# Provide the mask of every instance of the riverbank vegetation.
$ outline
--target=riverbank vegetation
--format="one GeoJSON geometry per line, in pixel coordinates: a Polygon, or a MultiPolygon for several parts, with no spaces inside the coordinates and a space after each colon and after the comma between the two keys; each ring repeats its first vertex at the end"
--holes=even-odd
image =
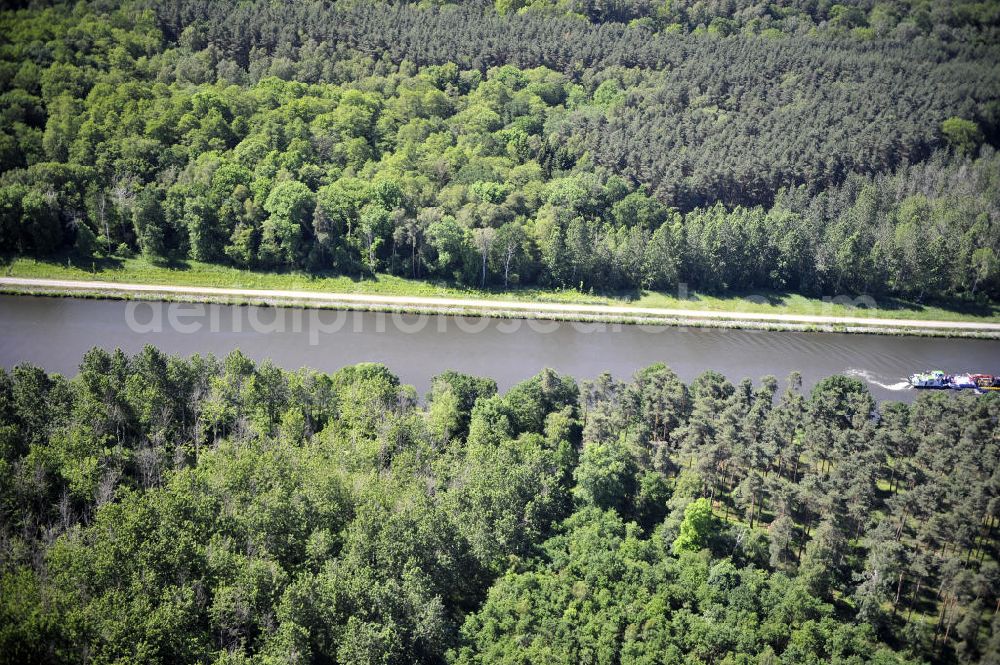
{"type": "Polygon", "coordinates": [[[73,251],[84,266],[90,257],[137,254],[162,263],[192,260],[251,270],[294,270],[361,277],[380,273],[481,287],[521,286],[603,292],[689,289],[717,294],[761,290],[819,295],[857,294],[988,303],[1000,298],[999,157],[1000,59],[997,4],[956,2],[944,8],[900,2],[788,6],[754,2],[722,13],[698,3],[594,2],[406,3],[305,2],[279,9],[269,2],[176,2],[41,4],[0,14],[0,252],[46,257],[73,251]]]}
{"type": "Polygon", "coordinates": [[[307,370],[287,372],[242,356],[176,358],[149,347],[134,356],[92,349],[72,380],[24,365],[0,376],[0,662],[192,662],[487,663],[988,662],[1000,653],[999,487],[1000,395],[924,393],[912,405],[875,402],[859,380],[834,375],[804,393],[795,374],[783,388],[771,377],[735,385],[710,371],[685,385],[664,365],[650,366],[625,383],[606,376],[581,383],[548,370],[500,395],[493,380],[444,371],[423,402],[382,365],[358,365],[327,375],[307,370]]]}
{"type": "MultiPolygon", "coordinates": [[[[647,307],[651,308],[769,314],[897,319],[936,321],[992,322],[1000,317],[1000,302],[960,302],[944,305],[920,304],[887,296],[876,298],[844,298],[811,297],[789,292],[762,291],[744,295],[694,292],[679,295],[648,290],[601,294],[570,289],[523,286],[506,290],[501,287],[485,288],[384,274],[359,277],[327,275],[297,271],[283,272],[265,272],[192,261],[175,262],[167,265],[142,257],[106,257],[88,259],[69,254],[59,259],[42,260],[18,258],[0,266],[0,276],[63,280],[91,280],[109,282],[246,289],[289,290],[310,292],[343,293],[575,304],[647,307]]],[[[22,290],[7,286],[14,293],[22,290]]]]}

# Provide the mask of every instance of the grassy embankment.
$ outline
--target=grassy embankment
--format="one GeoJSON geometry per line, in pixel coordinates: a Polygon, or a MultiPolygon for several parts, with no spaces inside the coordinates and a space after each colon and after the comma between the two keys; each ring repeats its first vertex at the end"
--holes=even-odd
{"type": "Polygon", "coordinates": [[[876,298],[877,309],[857,307],[791,293],[761,292],[752,296],[736,295],[722,297],[692,292],[685,299],[666,293],[646,291],[604,295],[597,295],[571,290],[554,290],[527,288],[507,290],[471,288],[386,275],[364,279],[345,276],[313,276],[301,273],[278,273],[249,271],[223,266],[188,261],[176,266],[156,265],[142,258],[113,259],[82,265],[72,259],[57,261],[42,261],[26,258],[16,258],[4,264],[0,274],[13,277],[101,281],[166,285],[256,289],[270,289],[428,297],[467,298],[587,304],[625,305],[642,307],[770,314],[813,315],[951,321],[987,322],[1000,320],[1000,303],[983,304],[961,303],[953,307],[922,305],[889,298],[876,298]]]}

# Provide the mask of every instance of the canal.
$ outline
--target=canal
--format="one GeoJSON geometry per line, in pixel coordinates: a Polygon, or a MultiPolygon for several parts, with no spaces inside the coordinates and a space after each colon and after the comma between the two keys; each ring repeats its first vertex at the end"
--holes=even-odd
{"type": "Polygon", "coordinates": [[[939,369],[951,372],[981,371],[1000,374],[1000,341],[957,339],[644,326],[340,311],[265,307],[16,296],[0,296],[0,365],[9,368],[21,362],[31,362],[51,371],[73,376],[84,352],[94,346],[134,353],[149,343],[171,354],[226,354],[237,348],[257,360],[269,359],[285,369],[308,367],[330,372],[346,365],[366,361],[384,362],[406,383],[413,384],[422,396],[432,376],[446,369],[492,377],[505,389],[548,366],[582,380],[607,371],[623,380],[650,363],[665,362],[687,382],[708,368],[720,371],[735,382],[746,376],[756,381],[769,373],[782,381],[793,369],[801,373],[806,388],[825,376],[841,372],[862,378],[878,399],[912,400],[916,392],[906,386],[905,377],[916,370],[939,369]]]}

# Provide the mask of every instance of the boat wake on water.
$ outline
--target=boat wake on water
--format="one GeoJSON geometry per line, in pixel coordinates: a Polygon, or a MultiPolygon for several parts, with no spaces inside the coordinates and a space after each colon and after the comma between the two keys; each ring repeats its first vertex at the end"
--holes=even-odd
{"type": "Polygon", "coordinates": [[[866,370],[855,369],[851,368],[845,372],[846,375],[861,378],[869,383],[877,386],[883,389],[891,391],[900,391],[912,389],[910,382],[906,379],[902,379],[896,383],[887,384],[880,381],[870,372],[866,370]]]}

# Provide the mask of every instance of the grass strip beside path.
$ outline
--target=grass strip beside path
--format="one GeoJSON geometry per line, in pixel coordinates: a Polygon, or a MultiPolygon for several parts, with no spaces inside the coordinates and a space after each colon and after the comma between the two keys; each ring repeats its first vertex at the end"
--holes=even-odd
{"type": "MultiPolygon", "coordinates": [[[[624,294],[596,295],[570,290],[517,289],[513,290],[481,290],[384,275],[366,279],[337,276],[314,276],[298,273],[273,273],[246,271],[218,265],[189,262],[177,267],[158,266],[140,258],[106,260],[89,268],[74,265],[71,258],[61,262],[18,258],[5,265],[0,274],[10,277],[70,281],[91,281],[138,285],[158,285],[156,290],[166,292],[168,287],[205,287],[246,291],[294,291],[304,299],[380,303],[500,308],[566,312],[574,311],[610,314],[677,316],[697,318],[873,325],[912,324],[942,329],[948,323],[976,324],[987,330],[1000,323],[1000,304],[978,305],[968,304],[956,309],[921,305],[885,298],[873,300],[879,308],[868,309],[795,294],[760,293],[752,297],[740,296],[723,297],[694,293],[684,298],[648,291],[624,294]],[[463,302],[436,302],[440,299],[463,302]],[[307,294],[321,294],[319,299],[307,294]]],[[[233,293],[223,295],[263,298],[264,294],[233,293]]],[[[293,300],[297,295],[280,294],[293,300]]]]}

